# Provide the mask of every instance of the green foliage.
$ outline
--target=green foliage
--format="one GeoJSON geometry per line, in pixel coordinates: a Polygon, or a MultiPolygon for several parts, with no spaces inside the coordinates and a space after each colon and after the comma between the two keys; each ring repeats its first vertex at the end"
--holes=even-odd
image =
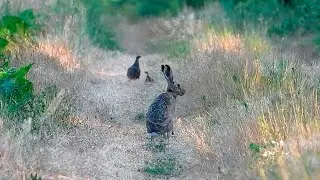
{"type": "Polygon", "coordinates": [[[0,18],[0,53],[3,55],[7,50],[12,51],[12,47],[23,46],[25,41],[32,41],[32,36],[40,27],[37,23],[36,18],[34,14],[32,9],[27,9],[15,16],[13,15],[6,15],[0,18]]]}
{"type": "Polygon", "coordinates": [[[280,89],[285,81],[287,79],[290,77],[288,71],[287,73],[288,67],[288,61],[286,60],[281,59],[279,60],[274,62],[268,66],[269,65],[265,65],[264,69],[265,73],[263,74],[263,78],[267,84],[268,85],[273,88],[280,89]]]}
{"type": "Polygon", "coordinates": [[[180,10],[182,6],[182,1],[178,0],[136,0],[136,10],[138,15],[143,17],[146,16],[152,16],[171,15],[177,15],[180,10]]]}
{"type": "Polygon", "coordinates": [[[313,33],[320,34],[320,24],[318,23],[320,20],[320,11],[319,0],[293,0],[289,5],[285,5],[282,1],[278,0],[263,0],[259,1],[253,0],[227,0],[225,1],[220,1],[223,5],[228,17],[238,28],[243,29],[247,28],[247,24],[252,24],[256,26],[265,25],[270,36],[302,35],[309,33],[313,33]]]}
{"type": "Polygon", "coordinates": [[[165,141],[154,141],[154,139],[149,139],[147,143],[146,144],[146,149],[151,151],[155,153],[158,152],[165,152],[167,144],[165,141]]]}
{"type": "Polygon", "coordinates": [[[42,180],[42,178],[36,174],[34,176],[31,172],[30,176],[30,180],[42,180]]]}
{"type": "Polygon", "coordinates": [[[13,113],[16,112],[24,106],[29,100],[32,97],[33,89],[32,83],[28,80],[27,80],[25,76],[29,71],[32,66],[32,64],[18,68],[12,67],[10,69],[8,61],[6,61],[1,65],[0,74],[0,98],[4,104],[9,113],[13,113]]]}
{"type": "MultiPolygon", "coordinates": [[[[149,17],[168,16],[175,16],[182,10],[184,5],[186,5],[195,8],[200,8],[204,6],[206,2],[213,1],[211,0],[143,0],[115,0],[111,1],[105,0],[98,0],[94,1],[86,0],[80,0],[83,4],[87,11],[86,16],[86,20],[87,24],[86,26],[87,32],[90,38],[94,44],[100,47],[105,49],[118,50],[122,50],[116,38],[116,29],[114,29],[113,25],[116,24],[117,19],[117,15],[120,14],[125,16],[132,20],[149,17]]],[[[172,47],[179,47],[172,50],[175,50],[169,53],[173,56],[180,56],[181,54],[185,54],[189,51],[189,47],[187,46],[185,42],[180,42],[172,47]]],[[[167,49],[171,49],[171,47],[167,49]]]]}
{"type": "Polygon", "coordinates": [[[176,158],[172,155],[168,154],[164,154],[163,156],[158,157],[154,159],[149,162],[146,162],[144,169],[144,170],[147,174],[154,175],[174,175],[179,173],[181,169],[181,166],[178,165],[176,158]]]}
{"type": "Polygon", "coordinates": [[[269,32],[272,36],[274,34],[282,36],[284,35],[291,34],[300,33],[298,34],[312,33],[316,32],[319,33],[320,27],[319,20],[320,22],[320,11],[319,0],[301,0],[299,1],[293,1],[292,6],[288,8],[286,7],[282,8],[282,14],[276,14],[284,16],[280,18],[279,22],[273,25],[269,28],[269,32]]]}
{"type": "Polygon", "coordinates": [[[168,51],[169,58],[181,58],[185,57],[189,54],[191,49],[190,47],[190,43],[187,41],[181,40],[179,41],[175,41],[169,44],[168,43],[167,49],[167,53],[168,51]]]}
{"type": "Polygon", "coordinates": [[[112,18],[108,15],[113,12],[109,9],[111,9],[111,4],[110,6],[111,1],[107,1],[99,0],[96,1],[82,0],[83,4],[84,4],[87,11],[86,16],[86,30],[90,38],[94,44],[102,48],[107,49],[116,50],[120,50],[121,48],[115,37],[115,29],[113,29],[112,24],[114,23],[112,18]]]}
{"type": "Polygon", "coordinates": [[[51,86],[47,88],[42,92],[38,95],[34,94],[32,82],[27,79],[26,76],[33,64],[30,64],[19,68],[15,67],[10,67],[9,61],[5,61],[0,67],[0,117],[4,117],[4,126],[8,128],[14,128],[18,131],[20,130],[20,126],[27,118],[32,118],[31,132],[39,132],[41,125],[39,121],[39,117],[44,113],[49,104],[57,94],[57,86],[51,86]]]}
{"type": "Polygon", "coordinates": [[[0,20],[0,24],[1,36],[2,38],[6,36],[11,36],[16,34],[22,36],[27,36],[31,34],[35,29],[39,28],[39,27],[36,22],[36,18],[34,14],[32,9],[28,9],[23,11],[16,16],[10,15],[3,16],[0,20]]]}
{"type": "Polygon", "coordinates": [[[206,4],[207,3],[213,2],[215,0],[186,0],[185,2],[187,6],[191,7],[195,9],[203,8],[206,4]]]}
{"type": "Polygon", "coordinates": [[[316,45],[319,50],[320,48],[320,33],[313,41],[316,45]]]}
{"type": "Polygon", "coordinates": [[[259,145],[260,144],[250,143],[249,147],[252,152],[255,153],[261,153],[262,149],[265,149],[265,146],[259,145]]]}
{"type": "Polygon", "coordinates": [[[143,121],[145,118],[145,113],[141,112],[137,114],[134,119],[138,121],[143,121]]]}
{"type": "Polygon", "coordinates": [[[147,50],[151,52],[154,52],[163,53],[169,56],[167,57],[169,58],[183,58],[190,54],[191,48],[190,42],[186,40],[178,40],[166,39],[162,39],[164,40],[160,40],[153,42],[150,43],[147,50]]]}

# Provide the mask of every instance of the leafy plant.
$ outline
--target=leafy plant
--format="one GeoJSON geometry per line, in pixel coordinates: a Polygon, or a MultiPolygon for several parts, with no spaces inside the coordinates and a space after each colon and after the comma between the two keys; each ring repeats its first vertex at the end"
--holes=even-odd
{"type": "Polygon", "coordinates": [[[157,158],[156,158],[149,162],[146,162],[144,170],[147,174],[154,175],[172,175],[177,174],[180,172],[181,168],[180,164],[179,166],[176,159],[173,155],[167,154],[164,155],[157,158]]]}
{"type": "Polygon", "coordinates": [[[265,145],[261,145],[253,143],[250,143],[249,147],[252,152],[255,153],[261,153],[264,148],[265,150],[265,145]]]}
{"type": "Polygon", "coordinates": [[[318,0],[306,0],[292,1],[288,4],[284,3],[279,0],[258,1],[254,0],[226,0],[224,1],[220,1],[224,8],[228,17],[236,26],[238,28],[245,30],[248,25],[252,25],[260,27],[261,25],[267,27],[267,32],[269,36],[277,36],[281,37],[286,36],[306,35],[311,33],[316,35],[320,35],[320,27],[319,23],[320,15],[320,8],[318,0]]]}
{"type": "Polygon", "coordinates": [[[34,176],[31,172],[30,176],[30,180],[41,180],[43,179],[39,176],[38,176],[37,172],[34,176]]]}
{"type": "MultiPolygon", "coordinates": [[[[33,64],[31,64],[18,68],[14,67],[10,67],[9,61],[5,61],[0,67],[0,116],[4,118],[4,126],[8,128],[13,128],[18,131],[21,129],[21,125],[26,119],[31,118],[31,133],[38,133],[42,125],[40,121],[41,117],[49,105],[57,94],[58,90],[57,86],[50,86],[46,88],[42,92],[38,94],[34,94],[32,82],[27,79],[26,76],[33,64]]],[[[64,115],[69,112],[64,109],[59,109],[59,115],[64,115]]]]}
{"type": "Polygon", "coordinates": [[[134,119],[140,121],[144,120],[145,118],[145,113],[141,112],[137,114],[134,119]]]}
{"type": "Polygon", "coordinates": [[[182,2],[179,0],[172,0],[168,1],[164,0],[151,0],[153,1],[147,0],[138,0],[140,1],[136,1],[136,7],[137,13],[141,16],[152,16],[171,15],[176,15],[180,10],[182,6],[182,2]]]}
{"type": "Polygon", "coordinates": [[[33,64],[31,64],[18,68],[13,67],[9,68],[9,63],[10,62],[6,61],[1,65],[0,74],[0,98],[7,108],[9,112],[14,112],[18,110],[28,102],[28,101],[31,97],[33,92],[33,88],[32,83],[28,80],[27,80],[25,76],[29,71],[33,64]]]}
{"type": "Polygon", "coordinates": [[[154,152],[165,152],[166,148],[166,147],[168,144],[164,141],[153,141],[152,139],[148,139],[148,142],[146,144],[146,149],[151,151],[154,152]]]}
{"type": "Polygon", "coordinates": [[[86,9],[87,13],[86,14],[86,30],[92,42],[96,45],[100,47],[105,49],[116,50],[120,50],[122,49],[117,41],[116,36],[116,32],[113,28],[112,24],[115,24],[115,16],[110,17],[115,14],[116,5],[122,1],[107,1],[99,0],[95,1],[85,0],[81,0],[81,1],[86,9]],[[115,8],[112,6],[115,5],[115,8]]]}
{"type": "Polygon", "coordinates": [[[1,54],[2,53],[6,52],[7,50],[12,51],[12,48],[21,46],[25,45],[25,42],[32,42],[32,35],[33,35],[35,31],[39,30],[40,26],[37,24],[35,15],[34,14],[32,9],[27,9],[15,16],[13,15],[6,15],[0,18],[0,47],[2,50],[1,54]],[[6,46],[6,48],[3,47],[6,46]]]}
{"type": "Polygon", "coordinates": [[[168,57],[173,59],[176,58],[183,58],[190,54],[190,50],[191,52],[190,42],[186,40],[175,40],[166,38],[166,39],[157,40],[154,42],[150,42],[149,47],[148,45],[147,51],[154,52],[163,53],[168,55],[168,57]]]}

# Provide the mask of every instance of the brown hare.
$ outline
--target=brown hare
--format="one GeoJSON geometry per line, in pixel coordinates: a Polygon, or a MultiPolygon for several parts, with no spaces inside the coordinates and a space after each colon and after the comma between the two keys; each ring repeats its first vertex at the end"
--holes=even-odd
{"type": "Polygon", "coordinates": [[[182,96],[185,94],[185,90],[179,85],[181,84],[176,84],[173,80],[173,76],[172,71],[169,65],[161,65],[161,70],[167,82],[167,87],[166,91],[158,95],[153,101],[149,107],[146,115],[147,119],[146,121],[147,133],[153,137],[158,135],[162,135],[168,139],[171,132],[173,136],[173,121],[176,103],[177,96],[182,96]]]}

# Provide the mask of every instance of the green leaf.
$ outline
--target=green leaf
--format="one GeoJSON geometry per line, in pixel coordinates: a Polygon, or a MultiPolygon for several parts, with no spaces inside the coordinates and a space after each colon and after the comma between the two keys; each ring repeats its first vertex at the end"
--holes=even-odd
{"type": "Polygon", "coordinates": [[[24,22],[24,24],[25,22],[27,26],[30,27],[34,26],[36,23],[36,18],[34,14],[32,9],[29,9],[25,10],[19,14],[19,16],[24,22]]]}
{"type": "Polygon", "coordinates": [[[1,72],[0,70],[0,81],[3,80],[9,76],[10,75],[6,72],[1,71],[3,72],[1,72]]]}
{"type": "Polygon", "coordinates": [[[6,71],[9,67],[9,60],[8,62],[7,60],[3,62],[0,66],[0,70],[2,71],[6,71]]]}
{"type": "Polygon", "coordinates": [[[10,34],[14,34],[18,32],[22,29],[25,30],[25,24],[21,18],[16,16],[3,16],[0,22],[2,23],[0,24],[2,28],[7,28],[9,30],[10,34]]]}
{"type": "Polygon", "coordinates": [[[30,64],[26,66],[19,68],[14,74],[15,79],[20,79],[25,78],[23,77],[27,74],[34,63],[33,63],[31,64],[30,64]]]}
{"type": "Polygon", "coordinates": [[[256,153],[260,153],[262,149],[262,147],[260,145],[252,143],[251,142],[249,146],[252,151],[256,153]]]}
{"type": "Polygon", "coordinates": [[[4,50],[5,48],[9,43],[7,40],[0,37],[0,52],[4,50]]]}
{"type": "Polygon", "coordinates": [[[14,79],[7,79],[3,81],[2,81],[0,85],[0,93],[5,96],[10,96],[14,90],[15,90],[16,86],[14,79]]]}
{"type": "Polygon", "coordinates": [[[0,37],[5,39],[6,38],[10,35],[10,31],[6,28],[4,27],[0,27],[0,37]]]}

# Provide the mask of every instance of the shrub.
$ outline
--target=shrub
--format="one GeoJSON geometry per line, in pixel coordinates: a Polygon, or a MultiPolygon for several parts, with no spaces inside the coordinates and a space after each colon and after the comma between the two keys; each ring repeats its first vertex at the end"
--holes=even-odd
{"type": "MultiPolygon", "coordinates": [[[[58,89],[56,86],[50,86],[46,88],[38,94],[34,94],[33,86],[32,82],[27,79],[26,76],[33,64],[28,65],[20,67],[10,67],[8,61],[5,61],[0,67],[0,111],[0,117],[4,117],[4,127],[11,129],[15,129],[18,133],[21,129],[21,125],[28,119],[31,118],[31,133],[38,133],[42,125],[41,118],[50,104],[57,95],[58,89]]],[[[60,118],[63,119],[62,115],[63,116],[68,116],[66,109],[61,109],[59,112],[60,118]]]]}
{"type": "Polygon", "coordinates": [[[1,65],[0,70],[0,96],[3,102],[7,107],[9,112],[14,112],[21,108],[30,98],[33,92],[33,90],[32,83],[28,80],[27,80],[25,76],[29,71],[32,66],[32,64],[18,68],[13,67],[9,68],[9,63],[10,62],[6,61],[1,65]]]}
{"type": "Polygon", "coordinates": [[[206,4],[207,3],[213,2],[215,0],[186,0],[186,2],[185,2],[187,6],[191,7],[195,9],[203,8],[206,4]]]}
{"type": "Polygon", "coordinates": [[[143,17],[146,16],[152,16],[171,15],[177,15],[180,10],[182,6],[182,2],[179,0],[172,0],[168,1],[158,0],[137,0],[136,3],[136,10],[138,15],[143,17]]]}
{"type": "Polygon", "coordinates": [[[270,36],[304,35],[308,33],[320,34],[320,27],[319,23],[320,17],[320,8],[318,0],[312,0],[310,1],[306,0],[292,1],[288,4],[283,3],[282,1],[276,0],[263,1],[247,0],[229,0],[225,1],[219,1],[222,3],[228,17],[238,28],[242,29],[246,28],[248,24],[252,24],[256,26],[265,25],[270,36]]]}
{"type": "MultiPolygon", "coordinates": [[[[5,61],[0,67],[0,98],[2,106],[2,115],[6,115],[9,119],[13,119],[17,117],[16,115],[20,113],[28,103],[31,99],[33,94],[33,87],[31,82],[25,78],[26,75],[32,66],[32,64],[18,68],[13,67],[9,67],[9,62],[5,61]]],[[[20,122],[24,120],[19,118],[15,120],[20,122]]]]}
{"type": "Polygon", "coordinates": [[[164,155],[157,157],[156,157],[149,162],[146,162],[144,169],[144,170],[147,174],[154,175],[175,175],[181,172],[181,167],[178,163],[176,159],[177,158],[170,154],[164,154],[164,155]]]}
{"type": "Polygon", "coordinates": [[[35,15],[34,14],[32,9],[27,9],[15,16],[13,15],[7,15],[3,16],[0,20],[0,41],[2,52],[12,52],[15,48],[22,47],[23,47],[26,43],[34,41],[32,39],[33,34],[38,30],[39,30],[40,26],[37,24],[35,15]]]}
{"type": "Polygon", "coordinates": [[[155,41],[150,43],[147,49],[150,52],[155,52],[160,53],[167,54],[168,58],[178,59],[180,58],[184,58],[191,53],[191,48],[190,41],[186,40],[178,40],[166,38],[164,39],[157,40],[155,41]]]}
{"type": "Polygon", "coordinates": [[[94,44],[102,48],[106,49],[117,50],[121,49],[120,45],[119,44],[116,40],[115,35],[116,35],[112,25],[115,24],[112,20],[109,15],[112,14],[113,10],[112,9],[111,3],[112,2],[99,0],[100,1],[92,1],[82,0],[87,12],[86,15],[86,30],[90,38],[94,44]],[[109,22],[102,22],[101,20],[103,16],[105,21],[106,20],[109,22]]]}

